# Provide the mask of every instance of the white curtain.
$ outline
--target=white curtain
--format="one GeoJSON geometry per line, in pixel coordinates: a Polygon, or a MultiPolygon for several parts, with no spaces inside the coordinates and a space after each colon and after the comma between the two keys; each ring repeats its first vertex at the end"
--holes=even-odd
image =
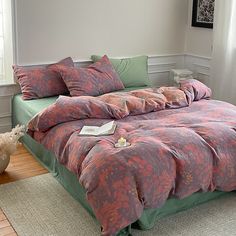
{"type": "Polygon", "coordinates": [[[216,99],[226,101],[236,105],[236,0],[216,0],[215,3],[214,29],[213,32],[213,48],[211,80],[211,87],[213,91],[213,98],[216,99]]]}
{"type": "Polygon", "coordinates": [[[3,33],[3,17],[2,4],[2,0],[0,0],[0,80],[4,79],[3,78],[3,68],[4,68],[3,64],[4,48],[3,33]]]}
{"type": "Polygon", "coordinates": [[[8,84],[13,82],[12,64],[13,64],[13,37],[12,30],[13,32],[12,15],[12,11],[13,7],[12,3],[15,1],[9,0],[0,0],[0,85],[4,84],[8,84]]]}

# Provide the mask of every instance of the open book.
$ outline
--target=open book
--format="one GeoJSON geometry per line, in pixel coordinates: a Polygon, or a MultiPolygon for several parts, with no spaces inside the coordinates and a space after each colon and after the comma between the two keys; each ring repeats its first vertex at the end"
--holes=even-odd
{"type": "Polygon", "coordinates": [[[115,125],[114,121],[112,121],[105,124],[100,127],[96,126],[83,126],[79,134],[80,135],[96,136],[105,135],[109,135],[114,134],[116,127],[116,123],[115,125]]]}

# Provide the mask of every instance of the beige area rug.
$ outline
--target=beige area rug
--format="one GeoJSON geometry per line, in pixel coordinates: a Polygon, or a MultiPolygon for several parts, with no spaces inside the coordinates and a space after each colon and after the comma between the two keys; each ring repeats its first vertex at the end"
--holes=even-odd
{"type": "MultiPolygon", "coordinates": [[[[0,185],[0,206],[3,210],[17,232],[19,236],[47,236],[51,235],[68,236],[93,236],[100,235],[100,227],[95,221],[64,189],[50,174],[45,174],[40,176],[18,181],[10,184],[0,185]]],[[[133,230],[133,236],[232,236],[236,235],[236,194],[224,197],[218,199],[191,209],[163,219],[159,221],[153,229],[148,231],[141,231],[133,230]]]]}

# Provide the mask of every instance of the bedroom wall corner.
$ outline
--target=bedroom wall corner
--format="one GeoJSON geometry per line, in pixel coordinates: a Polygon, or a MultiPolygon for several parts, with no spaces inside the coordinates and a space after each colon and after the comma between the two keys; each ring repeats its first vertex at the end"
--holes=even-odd
{"type": "Polygon", "coordinates": [[[186,26],[185,45],[185,54],[189,54],[201,56],[206,57],[211,57],[212,53],[213,34],[213,30],[211,29],[206,28],[194,27],[191,26],[192,16],[192,10],[193,0],[188,0],[188,21],[186,26]]]}
{"type": "Polygon", "coordinates": [[[197,77],[207,85],[211,84],[210,83],[210,68],[212,52],[213,34],[213,30],[211,29],[196,27],[191,27],[192,15],[192,10],[193,0],[188,0],[188,18],[186,26],[185,39],[184,57],[184,61],[185,67],[193,71],[197,77]]]}

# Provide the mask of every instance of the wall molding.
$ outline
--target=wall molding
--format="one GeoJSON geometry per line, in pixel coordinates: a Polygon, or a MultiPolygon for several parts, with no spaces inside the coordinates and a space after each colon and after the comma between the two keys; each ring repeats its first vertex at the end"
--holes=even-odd
{"type": "Polygon", "coordinates": [[[3,98],[10,97],[14,95],[15,94],[20,92],[19,85],[15,83],[11,83],[13,84],[1,84],[0,87],[0,97],[3,98]]]}
{"type": "Polygon", "coordinates": [[[211,58],[209,57],[202,56],[191,54],[185,54],[184,57],[184,63],[185,67],[194,72],[194,77],[198,79],[207,85],[211,84],[210,83],[211,65],[211,58]]]}
{"type": "MultiPolygon", "coordinates": [[[[172,58],[181,57],[185,55],[186,54],[180,53],[176,53],[178,54],[159,54],[161,55],[155,54],[151,55],[147,55],[149,60],[153,58],[172,58]]],[[[55,61],[43,61],[45,62],[41,62],[33,63],[34,64],[29,63],[17,64],[20,66],[30,67],[37,66],[47,66],[47,65],[55,63],[55,61]]],[[[76,64],[80,63],[82,65],[87,65],[93,62],[92,61],[91,59],[85,59],[73,58],[74,63],[76,64]]],[[[113,57],[111,58],[118,59],[122,59],[134,57],[139,56],[141,55],[130,55],[132,56],[117,57],[113,57]]]]}
{"type": "Polygon", "coordinates": [[[15,92],[15,85],[11,85],[10,87],[9,85],[3,86],[4,85],[0,86],[0,133],[10,131],[12,126],[11,121],[11,101],[12,97],[15,92]]]}
{"type": "Polygon", "coordinates": [[[0,115],[0,119],[3,118],[7,118],[11,117],[11,113],[3,113],[1,114],[0,115]]]}
{"type": "Polygon", "coordinates": [[[209,61],[211,61],[212,58],[211,57],[203,56],[197,54],[187,53],[182,54],[185,56],[188,56],[196,58],[203,59],[209,61]]]}
{"type": "Polygon", "coordinates": [[[169,54],[167,55],[154,55],[148,56],[148,70],[149,78],[151,81],[153,86],[157,87],[159,86],[163,86],[172,85],[172,83],[170,79],[170,72],[172,69],[181,68],[183,67],[183,55],[181,54],[169,54]]]}
{"type": "Polygon", "coordinates": [[[0,124],[0,133],[2,133],[9,132],[12,128],[12,124],[11,123],[8,123],[4,124],[0,124]]]}
{"type": "Polygon", "coordinates": [[[2,132],[6,132],[11,130],[12,125],[11,120],[11,114],[8,116],[1,116],[0,119],[0,133],[2,132]]]}

